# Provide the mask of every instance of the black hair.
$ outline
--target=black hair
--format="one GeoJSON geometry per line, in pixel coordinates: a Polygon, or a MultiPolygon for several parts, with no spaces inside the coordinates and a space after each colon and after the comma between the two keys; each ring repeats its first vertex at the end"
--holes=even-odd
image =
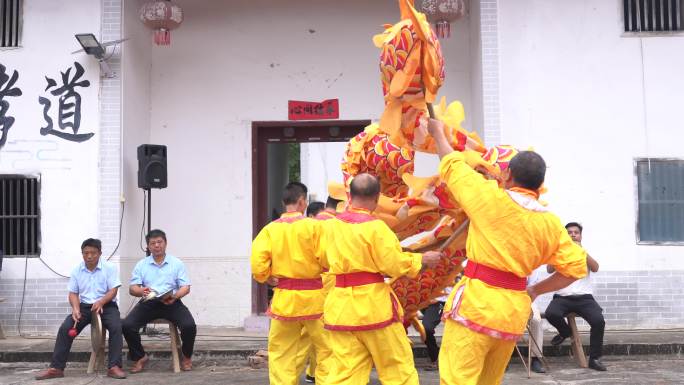
{"type": "Polygon", "coordinates": [[[306,216],[311,217],[316,215],[320,212],[324,210],[325,206],[323,202],[318,201],[314,201],[309,204],[306,210],[306,216]]]}
{"type": "Polygon", "coordinates": [[[159,229],[152,229],[145,237],[146,243],[150,244],[149,243],[150,239],[154,238],[158,238],[160,237],[166,242],[168,241],[167,240],[165,232],[159,229]]]}
{"type": "Polygon", "coordinates": [[[535,152],[531,151],[521,151],[510,160],[509,167],[512,177],[517,184],[524,188],[532,190],[537,190],[543,184],[545,176],[546,166],[545,162],[541,156],[535,152]]]}
{"type": "Polygon", "coordinates": [[[308,191],[307,187],[303,184],[299,182],[289,182],[285,187],[283,191],[283,201],[284,205],[292,205],[297,203],[300,198],[306,198],[308,191]]]}
{"type": "Polygon", "coordinates": [[[92,238],[88,238],[82,242],[81,248],[82,252],[86,247],[92,247],[96,248],[101,254],[102,245],[101,240],[92,238]]]}
{"type": "Polygon", "coordinates": [[[336,199],[331,196],[330,195],[327,199],[325,206],[326,208],[335,209],[336,209],[341,200],[336,199]]]}
{"type": "Polygon", "coordinates": [[[583,226],[581,225],[577,222],[570,222],[565,225],[566,230],[570,228],[571,227],[577,227],[579,230],[580,234],[581,234],[583,230],[583,226]]]}
{"type": "Polygon", "coordinates": [[[364,198],[373,198],[377,197],[380,191],[380,184],[377,178],[369,174],[360,174],[355,177],[352,181],[350,185],[350,193],[353,199],[355,197],[364,198]]]}

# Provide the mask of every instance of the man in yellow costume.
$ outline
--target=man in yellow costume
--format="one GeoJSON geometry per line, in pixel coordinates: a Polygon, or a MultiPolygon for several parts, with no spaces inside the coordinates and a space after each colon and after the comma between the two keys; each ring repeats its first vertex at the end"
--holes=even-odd
{"type": "Polygon", "coordinates": [[[440,159],[439,171],[454,198],[471,220],[466,246],[468,261],[463,278],[454,288],[444,307],[445,328],[439,358],[441,385],[491,385],[500,383],[516,341],[523,333],[530,314],[531,302],[538,295],[559,289],[586,275],[586,252],[571,240],[558,218],[538,202],[538,191],[544,180],[546,166],[542,157],[531,151],[522,151],[513,158],[503,174],[504,189],[499,188],[496,181],[487,180],[467,164],[478,164],[479,155],[469,152],[454,152],[445,138],[441,121],[430,119],[428,129],[436,142],[440,159]],[[526,277],[539,266],[545,264],[553,265],[557,272],[541,282],[526,288],[526,277]]]}
{"type": "Polygon", "coordinates": [[[378,180],[369,174],[358,174],[350,184],[351,204],[347,211],[338,214],[336,218],[326,221],[327,228],[321,245],[324,252],[323,262],[329,266],[329,273],[335,277],[335,285],[329,293],[325,302],[324,315],[325,328],[329,330],[329,338],[332,355],[328,362],[329,368],[328,385],[367,385],[372,365],[376,367],[381,383],[385,385],[418,385],[418,376],[414,365],[412,351],[402,324],[403,312],[384,277],[416,276],[424,265],[434,267],[438,262],[441,254],[433,251],[422,254],[403,252],[397,237],[384,222],[370,215],[378,204],[380,188],[378,180]]]}
{"type": "Polygon", "coordinates": [[[325,361],[330,354],[326,335],[321,318],[323,311],[324,296],[321,276],[322,268],[317,255],[317,249],[322,230],[321,221],[306,217],[302,214],[306,208],[307,187],[299,182],[291,182],[284,188],[283,201],[286,212],[278,219],[265,226],[256,237],[252,245],[251,266],[254,279],[262,283],[267,282],[275,286],[273,300],[267,313],[271,318],[268,345],[269,377],[271,385],[292,385],[299,384],[299,376],[303,366],[297,364],[297,354],[303,344],[309,343],[302,338],[304,329],[313,344],[317,361],[315,376],[318,384],[325,384],[328,371],[325,361]]]}
{"type": "MultiPolygon", "coordinates": [[[[305,382],[310,383],[315,383],[316,357],[311,343],[300,345],[300,347],[297,358],[297,363],[298,367],[302,367],[306,366],[305,378],[305,382]],[[308,366],[306,364],[308,359],[308,366]]],[[[311,211],[311,203],[307,209],[307,216],[313,216],[314,220],[325,221],[333,218],[337,215],[336,208],[341,201],[329,196],[323,208],[315,213],[311,211]]],[[[323,292],[325,296],[334,284],[334,278],[329,275],[327,271],[321,274],[324,287],[323,292]]],[[[310,341],[305,329],[302,336],[304,341],[310,341]]],[[[321,225],[325,228],[325,224],[321,225]]]]}

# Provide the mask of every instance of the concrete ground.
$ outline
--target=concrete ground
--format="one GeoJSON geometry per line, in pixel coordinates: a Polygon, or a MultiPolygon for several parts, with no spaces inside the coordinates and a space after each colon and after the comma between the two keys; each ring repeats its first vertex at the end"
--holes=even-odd
{"type": "MultiPolygon", "coordinates": [[[[268,369],[251,369],[247,367],[244,360],[230,360],[218,361],[199,358],[195,363],[195,371],[175,374],[170,369],[170,360],[154,360],[145,372],[130,376],[125,380],[113,380],[101,375],[86,375],[84,363],[71,363],[67,369],[65,378],[39,382],[32,379],[35,373],[47,365],[38,363],[0,363],[0,384],[12,385],[27,384],[77,385],[120,384],[130,383],[155,385],[196,384],[208,385],[219,384],[268,384],[268,369]]],[[[654,355],[652,356],[605,356],[604,361],[609,368],[608,372],[598,372],[588,369],[580,369],[567,357],[557,357],[550,359],[551,370],[549,374],[543,375],[534,374],[529,380],[524,368],[517,359],[513,359],[502,384],[510,385],[555,384],[559,385],[606,384],[655,385],[684,384],[684,357],[673,355],[654,355]]],[[[421,359],[418,363],[421,385],[439,385],[438,373],[422,370],[423,361],[421,359]]],[[[374,372],[370,384],[379,384],[374,372]]]]}
{"type": "MultiPolygon", "coordinates": [[[[608,356],[639,355],[678,355],[684,353],[684,329],[672,329],[670,330],[639,330],[627,331],[607,330],[604,339],[604,354],[608,356]]],[[[240,329],[216,328],[201,328],[195,342],[195,352],[200,355],[220,360],[242,359],[260,349],[266,349],[268,339],[264,334],[246,332],[240,329]]],[[[55,342],[54,336],[27,336],[23,337],[11,336],[6,339],[0,339],[0,362],[49,362],[55,342]]],[[[168,328],[159,326],[148,329],[149,335],[143,336],[143,344],[148,352],[167,359],[170,351],[168,328]]],[[[89,330],[85,330],[74,342],[69,360],[83,362],[88,360],[91,350],[89,330]]],[[[567,357],[570,346],[569,339],[560,347],[551,347],[549,342],[554,333],[545,333],[544,355],[548,357],[556,356],[567,357]]],[[[425,346],[417,336],[412,336],[415,357],[422,358],[427,356],[425,346]]],[[[587,332],[581,332],[586,354],[588,349],[589,336],[587,332]]],[[[519,342],[520,350],[526,355],[527,342],[519,342]]],[[[437,334],[437,340],[441,341],[441,328],[437,334]]],[[[128,350],[124,343],[124,351],[128,350]]]]}
{"type": "MultiPolygon", "coordinates": [[[[144,338],[144,345],[152,357],[152,363],[145,373],[130,376],[128,380],[118,381],[99,375],[86,375],[85,370],[90,350],[90,334],[86,331],[77,338],[69,358],[66,378],[40,382],[32,380],[36,373],[48,365],[54,344],[54,336],[40,336],[12,337],[0,341],[0,384],[57,384],[80,385],[121,383],[173,385],[178,384],[268,384],[268,369],[253,370],[246,366],[246,356],[266,347],[266,335],[234,329],[216,328],[202,328],[195,345],[195,372],[175,374],[170,370],[168,330],[154,326],[144,338]]],[[[503,384],[622,384],[639,385],[684,384],[684,330],[670,330],[606,331],[603,360],[609,368],[609,372],[597,372],[587,369],[580,369],[568,355],[569,345],[567,341],[560,347],[551,347],[547,342],[553,335],[546,332],[544,351],[552,367],[548,375],[534,375],[530,380],[518,357],[514,356],[503,384]]],[[[426,352],[423,344],[414,336],[414,351],[422,385],[439,384],[438,373],[424,370],[426,352]]],[[[584,344],[588,343],[588,333],[581,333],[584,344]]],[[[523,341],[520,345],[522,353],[526,355],[526,345],[523,341]]],[[[370,384],[379,384],[374,373],[370,384]]]]}

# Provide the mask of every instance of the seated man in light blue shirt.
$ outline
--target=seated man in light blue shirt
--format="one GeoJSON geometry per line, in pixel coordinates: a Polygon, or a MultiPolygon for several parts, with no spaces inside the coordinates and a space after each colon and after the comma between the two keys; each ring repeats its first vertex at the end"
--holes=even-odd
{"type": "Polygon", "coordinates": [[[196,325],[191,313],[180,299],[189,293],[191,284],[182,261],[166,252],[166,234],[160,230],[151,230],[146,237],[147,245],[151,254],[137,263],[132,273],[129,289],[129,293],[134,296],[143,298],[123,321],[123,333],[128,345],[130,357],[135,363],[130,370],[131,373],[137,373],[143,370],[148,360],[142,345],[139,330],[151,320],[162,318],[171,321],[180,329],[183,356],[181,360],[181,369],[187,371],[192,369],[192,363],[191,358],[193,351],[196,332],[196,325]]]}
{"type": "Polygon", "coordinates": [[[91,321],[94,313],[100,314],[103,326],[107,329],[109,336],[109,362],[107,376],[121,380],[126,377],[122,369],[122,331],[120,315],[116,300],[118,289],[121,285],[118,272],[115,266],[101,258],[101,240],[89,238],[84,241],[81,246],[83,261],[72,271],[68,286],[69,294],[69,302],[72,308],[72,314],[65,319],[58,332],[51,364],[49,368],[41,372],[36,376],[36,380],[63,377],[67,359],[75,336],[69,336],[69,329],[75,328],[78,335],[91,321]]]}

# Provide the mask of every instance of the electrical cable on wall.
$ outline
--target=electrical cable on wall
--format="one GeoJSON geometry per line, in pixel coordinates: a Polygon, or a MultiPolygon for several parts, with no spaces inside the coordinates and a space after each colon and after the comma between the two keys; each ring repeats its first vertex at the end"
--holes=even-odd
{"type": "Polygon", "coordinates": [[[63,278],[70,278],[70,276],[64,275],[60,273],[55,270],[50,266],[39,256],[38,258],[40,262],[44,265],[51,271],[55,274],[63,278]]]}
{"type": "Polygon", "coordinates": [[[143,199],[143,218],[140,233],[139,248],[144,252],[146,252],[146,250],[143,246],[143,236],[145,225],[146,220],[147,196],[147,191],[143,189],[144,198],[143,199]]]}
{"type": "MultiPolygon", "coordinates": [[[[110,260],[118,249],[119,248],[122,236],[122,225],[125,207],[125,203],[121,201],[121,212],[119,228],[118,242],[115,248],[112,252],[105,260],[110,260]]],[[[48,268],[52,272],[60,277],[65,278],[70,278],[70,276],[64,275],[58,272],[54,269],[45,261],[40,256],[39,258],[40,262],[48,268]]]]}
{"type": "Polygon", "coordinates": [[[24,305],[26,289],[27,277],[28,257],[25,257],[25,265],[24,274],[22,295],[17,324],[17,329],[18,335],[23,337],[21,330],[21,324],[22,316],[24,305]]]}
{"type": "Polygon", "coordinates": [[[122,236],[122,224],[124,215],[125,207],[125,201],[121,201],[121,211],[118,235],[118,241],[116,246],[112,252],[106,260],[108,261],[111,259],[118,249],[120,245],[122,236]]]}

